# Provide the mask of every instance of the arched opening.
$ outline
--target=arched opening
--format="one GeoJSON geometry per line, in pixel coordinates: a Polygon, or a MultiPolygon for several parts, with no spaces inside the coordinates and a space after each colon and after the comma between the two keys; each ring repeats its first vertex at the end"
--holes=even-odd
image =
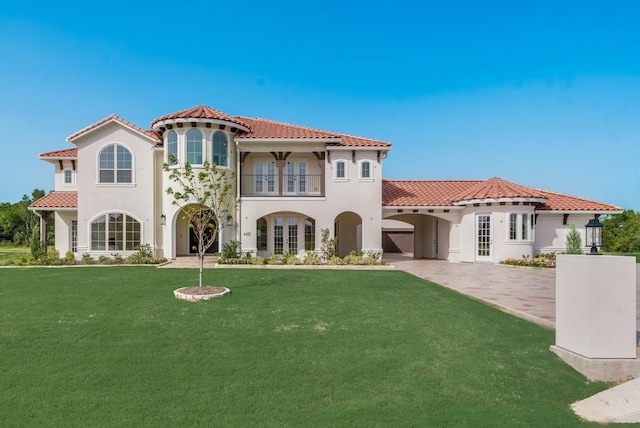
{"type": "Polygon", "coordinates": [[[413,258],[444,259],[448,259],[450,255],[450,234],[451,222],[443,218],[431,215],[419,214],[397,214],[385,218],[385,220],[395,220],[400,222],[395,227],[391,226],[388,230],[384,230],[384,222],[383,225],[383,243],[390,245],[388,241],[394,236],[393,231],[398,230],[396,239],[403,239],[397,243],[402,243],[401,247],[402,251],[398,251],[398,253],[411,254],[413,258]],[[406,240],[413,241],[409,244],[406,240]],[[411,224],[412,228],[406,227],[411,224]]]}
{"type": "MultiPolygon", "coordinates": [[[[196,205],[188,205],[188,206],[180,210],[176,213],[175,230],[175,235],[176,255],[181,256],[197,254],[198,238],[197,234],[190,225],[186,214],[185,213],[185,208],[196,207],[196,205]]],[[[206,251],[207,254],[212,254],[220,251],[219,242],[220,229],[213,235],[214,229],[208,226],[205,230],[204,237],[206,241],[214,241],[206,251]]]]}
{"type": "Polygon", "coordinates": [[[335,222],[335,236],[338,240],[337,247],[338,254],[341,258],[347,255],[352,251],[360,251],[362,248],[362,219],[358,214],[351,212],[343,212],[336,217],[335,222]]]}
{"type": "Polygon", "coordinates": [[[316,220],[302,213],[290,212],[275,212],[256,219],[256,239],[255,244],[258,254],[262,256],[267,256],[271,254],[281,255],[294,253],[299,254],[316,249],[316,220]]]}

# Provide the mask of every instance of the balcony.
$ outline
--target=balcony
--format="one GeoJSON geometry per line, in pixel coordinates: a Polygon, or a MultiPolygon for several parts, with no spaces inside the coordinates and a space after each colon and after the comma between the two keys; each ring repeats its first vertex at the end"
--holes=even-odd
{"type": "Polygon", "coordinates": [[[280,175],[274,174],[265,174],[261,175],[251,174],[242,174],[240,180],[241,196],[250,197],[319,197],[324,196],[324,180],[322,174],[284,174],[280,175]]]}

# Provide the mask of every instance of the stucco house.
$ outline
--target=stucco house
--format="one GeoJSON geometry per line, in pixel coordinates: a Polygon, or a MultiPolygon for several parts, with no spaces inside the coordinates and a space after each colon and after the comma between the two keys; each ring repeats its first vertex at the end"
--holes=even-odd
{"type": "Polygon", "coordinates": [[[413,249],[415,257],[444,259],[454,262],[496,262],[508,257],[532,256],[541,251],[560,251],[564,249],[566,228],[572,223],[584,234],[584,226],[592,217],[621,212],[618,206],[516,184],[497,178],[483,180],[383,180],[382,166],[391,149],[391,143],[259,118],[232,116],[207,106],[198,106],[154,119],[149,129],[143,129],[115,115],[111,115],[78,131],[66,139],[73,147],[41,153],[39,157],[55,166],[55,189],[29,207],[40,215],[42,230],[48,221],[55,221],[55,247],[62,254],[71,251],[78,257],[85,253],[93,255],[130,255],[139,244],[149,244],[159,257],[173,258],[193,253],[194,239],[188,226],[165,189],[172,185],[163,167],[171,154],[178,159],[178,165],[187,161],[196,168],[207,160],[236,174],[236,205],[234,215],[221,220],[218,241],[210,251],[218,251],[221,243],[238,240],[243,251],[264,256],[289,252],[319,251],[322,228],[338,239],[338,253],[344,256],[352,250],[382,253],[383,219],[395,219],[413,225],[413,249]]]}

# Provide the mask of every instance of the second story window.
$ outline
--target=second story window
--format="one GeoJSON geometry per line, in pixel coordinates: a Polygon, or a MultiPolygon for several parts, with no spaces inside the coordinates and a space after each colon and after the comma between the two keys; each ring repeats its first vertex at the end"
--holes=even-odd
{"type": "Polygon", "coordinates": [[[346,178],[347,176],[346,166],[346,162],[341,160],[340,161],[336,161],[335,166],[335,178],[342,179],[346,178]]]}
{"type": "Polygon", "coordinates": [[[221,166],[228,166],[228,141],[227,136],[224,132],[220,131],[216,131],[213,135],[212,146],[213,144],[212,156],[212,160],[216,165],[221,166]]]}
{"type": "Polygon", "coordinates": [[[67,184],[73,184],[73,171],[69,169],[65,169],[64,172],[64,183],[67,184]]]}
{"type": "Polygon", "coordinates": [[[186,159],[189,164],[194,165],[201,165],[203,161],[202,133],[198,130],[192,129],[187,132],[186,137],[186,159]]]}
{"type": "Polygon", "coordinates": [[[170,165],[175,165],[178,160],[178,143],[177,134],[175,131],[171,131],[168,135],[167,140],[167,163],[170,165]],[[175,158],[172,162],[172,157],[175,158]]]}
{"type": "Polygon", "coordinates": [[[132,156],[130,151],[122,145],[116,144],[112,144],[102,149],[99,154],[99,183],[132,183],[132,156]]]}
{"type": "Polygon", "coordinates": [[[369,161],[362,161],[360,164],[360,178],[366,179],[371,178],[371,162],[369,161]]]}

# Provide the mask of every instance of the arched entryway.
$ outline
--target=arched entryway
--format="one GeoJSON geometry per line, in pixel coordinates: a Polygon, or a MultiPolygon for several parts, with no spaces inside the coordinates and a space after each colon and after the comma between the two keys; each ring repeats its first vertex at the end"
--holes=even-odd
{"type": "Polygon", "coordinates": [[[335,222],[335,236],[338,238],[337,247],[338,254],[341,258],[347,255],[352,251],[360,251],[362,248],[362,218],[357,214],[353,212],[343,212],[336,217],[335,222]]]}
{"type": "MultiPolygon", "coordinates": [[[[188,219],[185,214],[185,208],[181,208],[175,215],[175,229],[174,227],[175,236],[176,255],[181,256],[197,254],[198,239],[197,235],[189,224],[188,219]]],[[[212,233],[213,231],[210,227],[205,234],[205,240],[213,239],[213,243],[206,251],[206,253],[212,254],[220,251],[219,241],[220,233],[220,229],[213,237],[212,233]]],[[[196,205],[190,205],[186,207],[191,207],[196,205]]]]}

